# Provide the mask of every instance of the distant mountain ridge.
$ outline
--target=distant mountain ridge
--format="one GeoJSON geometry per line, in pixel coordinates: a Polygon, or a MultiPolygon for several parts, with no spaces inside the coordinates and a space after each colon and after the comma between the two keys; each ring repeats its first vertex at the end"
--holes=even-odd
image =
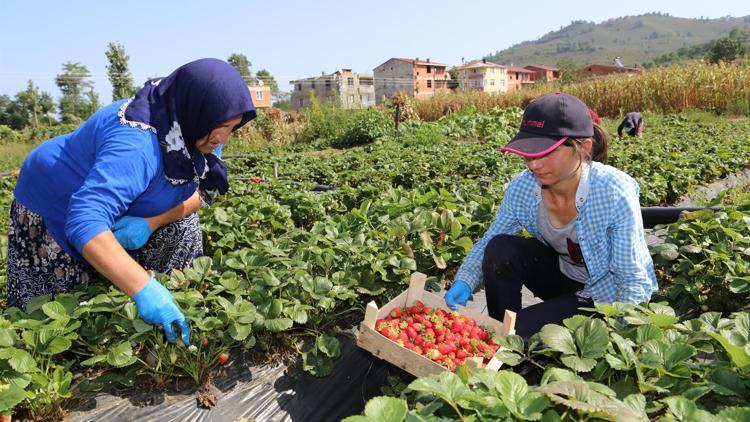
{"type": "Polygon", "coordinates": [[[706,43],[718,38],[727,37],[734,27],[750,33],[750,15],[742,17],[726,17],[715,19],[706,19],[680,18],[661,13],[650,13],[642,15],[615,18],[599,23],[584,21],[573,21],[570,25],[548,33],[536,40],[523,42],[484,57],[490,61],[501,64],[521,66],[533,63],[554,66],[562,60],[570,60],[582,66],[592,63],[612,64],[614,58],[619,56],[625,66],[642,65],[653,61],[656,57],[673,52],[681,48],[687,48],[706,43]]]}

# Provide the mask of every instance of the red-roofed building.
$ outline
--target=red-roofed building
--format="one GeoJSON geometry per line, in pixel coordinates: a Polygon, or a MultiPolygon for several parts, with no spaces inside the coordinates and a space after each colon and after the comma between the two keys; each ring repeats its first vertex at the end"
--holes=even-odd
{"type": "Polygon", "coordinates": [[[429,58],[424,61],[414,58],[392,58],[374,69],[376,103],[381,104],[385,99],[393,97],[397,92],[403,92],[412,97],[420,99],[428,98],[439,92],[449,92],[447,83],[449,78],[445,64],[431,62],[429,58]]]}
{"type": "Polygon", "coordinates": [[[637,73],[641,72],[641,69],[636,67],[623,67],[612,65],[595,64],[591,64],[579,70],[582,76],[589,77],[605,76],[607,75],[621,73],[637,73]]]}
{"type": "Polygon", "coordinates": [[[559,69],[542,65],[536,64],[531,64],[524,67],[526,69],[535,73],[531,76],[531,80],[535,82],[538,81],[543,81],[548,82],[555,81],[560,79],[560,73],[559,69]]]}
{"type": "Polygon", "coordinates": [[[533,85],[534,81],[532,80],[532,76],[535,72],[524,68],[512,66],[507,66],[507,75],[508,91],[519,90],[526,86],[533,85]]]}

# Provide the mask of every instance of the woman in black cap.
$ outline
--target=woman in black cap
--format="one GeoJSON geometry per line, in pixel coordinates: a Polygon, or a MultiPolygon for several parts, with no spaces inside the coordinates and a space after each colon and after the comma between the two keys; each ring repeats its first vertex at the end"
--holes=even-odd
{"type": "Polygon", "coordinates": [[[634,179],[621,171],[605,164],[608,138],[605,131],[593,122],[588,106],[574,96],[558,93],[537,98],[525,110],[519,132],[501,151],[519,154],[525,159],[527,168],[510,182],[504,194],[501,206],[491,226],[469,253],[457,273],[453,284],[445,295],[446,304],[454,309],[466,303],[473,290],[484,281],[489,315],[501,321],[506,309],[518,312],[516,331],[527,338],[548,323],[559,323],[564,319],[578,313],[580,307],[592,307],[594,303],[626,302],[635,303],[646,302],[657,289],[653,265],[644,237],[639,201],[639,188],[634,179]],[[521,290],[524,285],[544,302],[521,309],[521,290]],[[534,238],[516,236],[523,227],[534,238]]]}

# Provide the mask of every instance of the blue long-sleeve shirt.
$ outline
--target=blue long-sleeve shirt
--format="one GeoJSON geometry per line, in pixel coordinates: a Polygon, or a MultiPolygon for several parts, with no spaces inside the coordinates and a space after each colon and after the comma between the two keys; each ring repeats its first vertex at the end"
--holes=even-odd
{"type": "Polygon", "coordinates": [[[155,132],[121,123],[118,113],[125,100],[103,107],[73,132],[50,139],[33,150],[24,162],[14,192],[17,201],[42,217],[49,232],[63,250],[80,261],[85,261],[81,252],[84,245],[96,235],[111,228],[115,220],[124,215],[147,217],[159,215],[186,200],[196,191],[196,183],[173,186],[165,179],[160,148],[155,132]]]}
{"type": "MultiPolygon", "coordinates": [[[[591,298],[597,302],[609,303],[614,301],[636,303],[648,301],[658,289],[652,261],[645,241],[639,203],[639,188],[635,180],[623,172],[612,167],[595,162],[585,167],[576,193],[576,205],[578,212],[575,222],[580,247],[589,276],[580,295],[591,298]]],[[[541,188],[532,172],[525,170],[509,183],[494,221],[484,235],[473,247],[458,270],[455,279],[466,282],[473,289],[483,281],[482,263],[486,246],[491,239],[500,234],[516,234],[522,226],[537,239],[545,243],[537,227],[537,214],[541,201],[541,188]]]]}

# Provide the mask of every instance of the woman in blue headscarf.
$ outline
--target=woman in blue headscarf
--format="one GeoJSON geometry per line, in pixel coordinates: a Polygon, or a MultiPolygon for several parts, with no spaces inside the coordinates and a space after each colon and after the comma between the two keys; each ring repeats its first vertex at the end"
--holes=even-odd
{"type": "Polygon", "coordinates": [[[170,292],[146,271],[166,272],[185,266],[202,253],[202,238],[196,211],[228,190],[226,167],[214,150],[227,142],[230,133],[256,117],[248,88],[239,73],[226,62],[215,59],[201,59],[182,66],[166,77],[148,81],[132,99],[119,101],[101,109],[73,132],[50,139],[35,149],[25,160],[15,189],[10,218],[8,254],[8,306],[24,307],[35,296],[66,292],[97,277],[98,272],[135,300],[140,317],[147,322],[162,326],[169,341],[174,343],[176,336],[173,324],[178,325],[183,343],[189,344],[190,327],[170,292]]]}

